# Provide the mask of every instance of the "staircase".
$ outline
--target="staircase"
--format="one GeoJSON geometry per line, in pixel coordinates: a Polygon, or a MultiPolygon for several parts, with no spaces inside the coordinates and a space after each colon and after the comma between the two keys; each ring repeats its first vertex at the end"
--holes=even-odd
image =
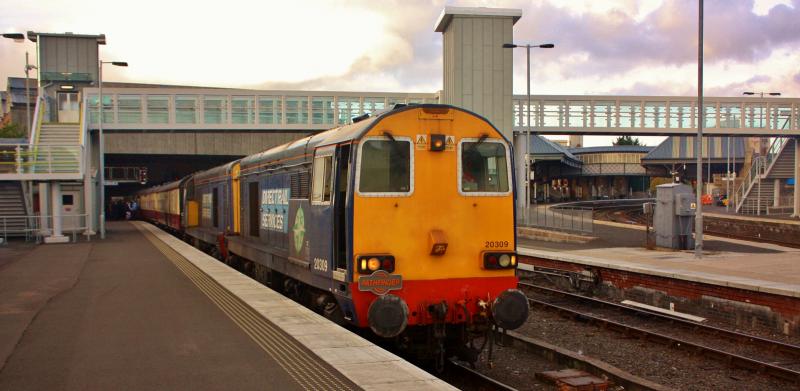
{"type": "Polygon", "coordinates": [[[76,123],[42,123],[38,140],[38,145],[79,145],[80,141],[80,124],[76,123]]]}
{"type": "Polygon", "coordinates": [[[80,169],[80,164],[81,126],[77,123],[42,123],[39,132],[36,144],[37,147],[35,155],[37,162],[37,172],[61,173],[74,172],[80,169]]]}
{"type": "Polygon", "coordinates": [[[736,192],[737,202],[736,209],[737,213],[754,214],[767,213],[774,203],[774,179],[786,179],[794,177],[794,169],[795,143],[793,139],[788,137],[782,137],[774,140],[767,155],[755,158],[750,171],[736,192]]]}
{"type": "Polygon", "coordinates": [[[21,182],[15,181],[0,181],[0,238],[4,237],[19,236],[26,236],[27,221],[25,216],[27,215],[21,182]]]}

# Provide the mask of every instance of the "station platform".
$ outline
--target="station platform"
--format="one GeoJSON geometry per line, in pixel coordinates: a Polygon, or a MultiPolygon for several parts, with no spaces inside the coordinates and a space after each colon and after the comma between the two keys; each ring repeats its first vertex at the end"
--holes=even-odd
{"type": "Polygon", "coordinates": [[[704,256],[700,259],[696,259],[693,251],[675,251],[649,250],[645,248],[645,227],[634,225],[594,220],[594,234],[598,239],[584,244],[547,242],[520,238],[517,249],[521,255],[573,263],[628,271],[657,276],[800,298],[800,249],[771,244],[706,235],[704,242],[704,256]]]}
{"type": "Polygon", "coordinates": [[[0,325],[0,390],[168,389],[173,390],[223,389],[340,390],[363,389],[453,389],[446,383],[284,297],[153,226],[142,222],[111,222],[107,240],[58,245],[0,248],[0,325]]]}

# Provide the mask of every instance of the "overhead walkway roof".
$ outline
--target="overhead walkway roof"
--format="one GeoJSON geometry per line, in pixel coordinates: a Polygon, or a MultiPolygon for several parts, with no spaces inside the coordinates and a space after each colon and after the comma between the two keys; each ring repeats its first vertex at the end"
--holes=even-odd
{"type": "MultiPolygon", "coordinates": [[[[665,140],[642,159],[642,164],[675,163],[683,162],[692,163],[697,159],[695,144],[696,146],[696,137],[688,136],[672,136],[665,140]]],[[[704,139],[703,148],[703,158],[719,163],[725,162],[728,158],[728,144],[730,141],[730,159],[738,162],[743,160],[745,155],[745,138],[737,137],[708,137],[704,139]]]]}

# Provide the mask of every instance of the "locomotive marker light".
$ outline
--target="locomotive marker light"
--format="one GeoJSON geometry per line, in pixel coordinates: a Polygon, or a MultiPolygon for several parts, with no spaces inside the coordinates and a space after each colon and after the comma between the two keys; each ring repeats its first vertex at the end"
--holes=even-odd
{"type": "Polygon", "coordinates": [[[395,258],[391,255],[364,255],[358,257],[358,274],[370,274],[380,269],[389,273],[393,272],[395,268],[395,258]]]}
{"type": "Polygon", "coordinates": [[[489,269],[493,270],[502,269],[512,269],[516,267],[516,255],[513,253],[493,253],[484,253],[483,260],[483,265],[484,269],[489,269]]]}
{"type": "Polygon", "coordinates": [[[430,143],[430,151],[438,152],[445,151],[446,142],[446,136],[442,134],[431,134],[430,137],[431,142],[430,143]]]}

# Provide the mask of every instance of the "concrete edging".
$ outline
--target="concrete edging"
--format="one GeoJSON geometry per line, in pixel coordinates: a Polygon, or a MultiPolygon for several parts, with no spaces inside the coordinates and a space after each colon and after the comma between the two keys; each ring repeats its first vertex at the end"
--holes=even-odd
{"type": "MultiPolygon", "coordinates": [[[[788,284],[729,276],[724,276],[713,274],[683,270],[654,267],[646,268],[639,264],[623,261],[616,261],[612,262],[606,259],[565,254],[522,247],[518,247],[518,254],[522,255],[590,266],[627,271],[642,274],[683,280],[765,293],[800,298],[800,288],[788,284]]],[[[531,270],[531,266],[519,262],[519,268],[525,270],[531,270]]]]}

